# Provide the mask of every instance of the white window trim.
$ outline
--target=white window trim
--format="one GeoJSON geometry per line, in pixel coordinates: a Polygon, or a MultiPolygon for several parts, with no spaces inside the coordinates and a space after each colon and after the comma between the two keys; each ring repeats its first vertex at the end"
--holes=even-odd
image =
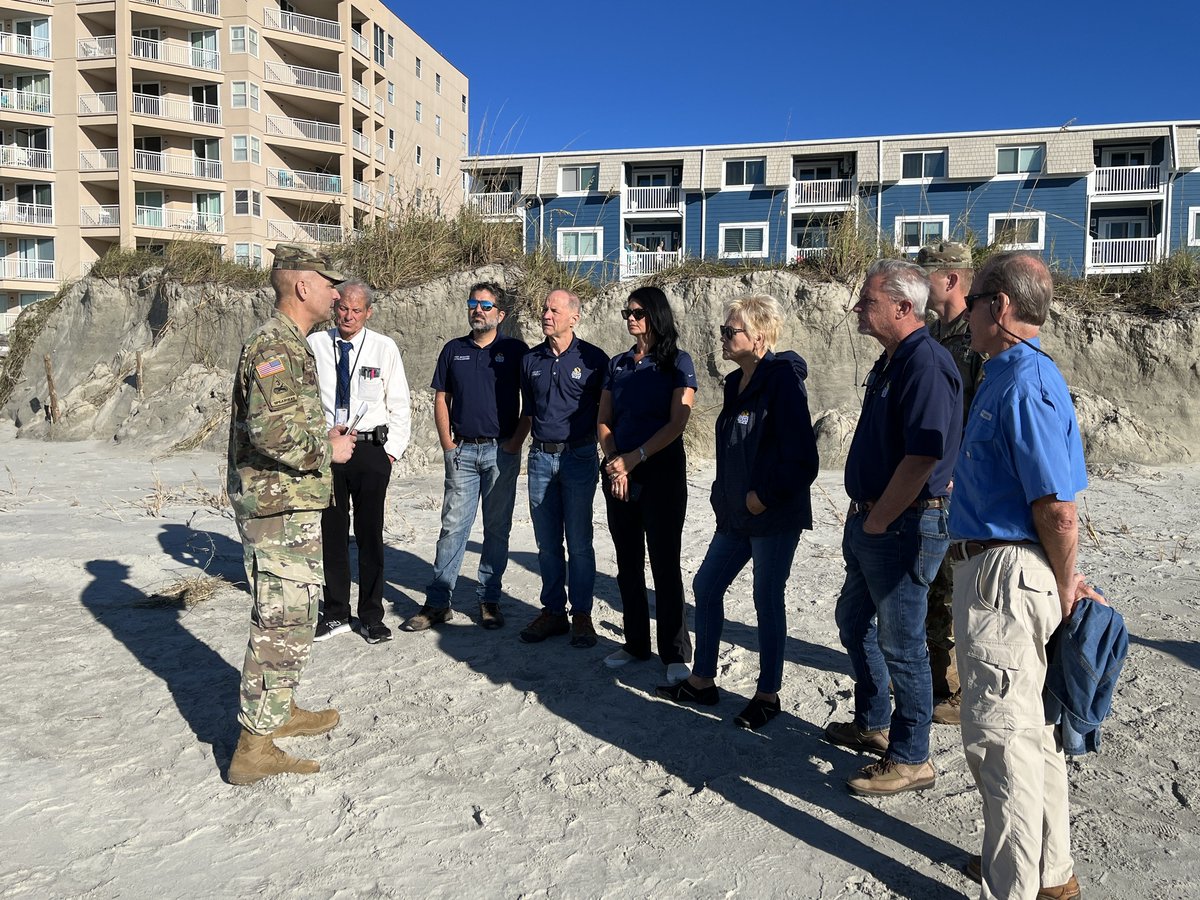
{"type": "Polygon", "coordinates": [[[1188,246],[1200,246],[1200,231],[1196,227],[1197,218],[1200,217],[1200,206],[1188,207],[1188,246]]]}
{"type": "Polygon", "coordinates": [[[1047,162],[1047,149],[1045,143],[1034,143],[1032,144],[1015,144],[997,145],[996,150],[996,173],[994,177],[997,180],[1018,180],[1044,175],[1047,162]],[[1032,172],[999,173],[999,152],[1006,150],[1018,150],[1018,164],[1019,162],[1020,150],[1040,149],[1042,153],[1042,169],[1032,172]]]}
{"type": "Polygon", "coordinates": [[[906,253],[917,253],[921,246],[909,247],[902,244],[902,225],[910,222],[939,222],[943,225],[942,232],[943,239],[947,239],[949,235],[949,215],[909,215],[895,217],[893,234],[896,247],[906,253]]]}
{"type": "Polygon", "coordinates": [[[556,241],[557,258],[564,261],[583,262],[595,262],[602,261],[604,257],[603,238],[603,227],[558,228],[556,241]],[[596,238],[596,255],[580,256],[566,256],[563,249],[563,236],[569,234],[594,234],[596,238]]]}
{"type": "Polygon", "coordinates": [[[769,256],[770,241],[769,224],[766,220],[757,222],[734,222],[719,224],[718,246],[719,258],[724,259],[765,259],[769,256]],[[734,229],[761,228],[763,232],[763,245],[761,251],[732,253],[724,251],[726,230],[734,229]]]}
{"type": "Polygon", "coordinates": [[[585,163],[559,167],[559,177],[558,192],[560,196],[575,196],[586,195],[600,192],[600,180],[599,182],[600,168],[599,163],[585,163]],[[566,170],[573,169],[581,169],[584,168],[597,168],[597,183],[595,191],[582,190],[568,191],[563,188],[563,174],[566,170]]]}
{"type": "Polygon", "coordinates": [[[748,157],[729,157],[721,161],[722,185],[722,190],[733,191],[748,191],[763,187],[766,183],[766,156],[750,156],[748,157]],[[762,160],[763,166],[763,182],[733,185],[726,183],[728,172],[728,164],[732,162],[757,162],[762,160]]]}
{"type": "MultiPolygon", "coordinates": [[[[907,183],[911,184],[922,183],[947,180],[949,171],[949,152],[947,147],[933,148],[915,148],[900,151],[900,167],[901,171],[898,183],[907,183]],[[916,178],[906,178],[903,174],[904,157],[919,153],[925,156],[932,154],[942,154],[945,159],[944,171],[948,174],[942,177],[923,176],[916,178]]],[[[922,172],[924,172],[924,160],[922,160],[922,172]]]]}
{"type": "Polygon", "coordinates": [[[243,25],[230,26],[229,30],[230,46],[229,52],[232,54],[242,54],[248,52],[248,41],[247,26],[243,25]],[[235,42],[239,40],[245,46],[240,50],[236,49],[235,42]],[[240,39],[235,35],[240,29],[241,35],[240,39]]]}
{"type": "MultiPolygon", "coordinates": [[[[1105,226],[1118,223],[1130,224],[1137,223],[1143,224],[1146,234],[1146,238],[1152,238],[1157,236],[1150,233],[1151,229],[1151,221],[1149,216],[1119,216],[1117,217],[1098,217],[1098,226],[1097,231],[1103,231],[1105,226]]],[[[1100,240],[1122,240],[1119,238],[1105,238],[1101,237],[1100,240]]]]}
{"type": "Polygon", "coordinates": [[[1005,250],[1043,250],[1045,246],[1045,224],[1046,216],[1045,212],[1010,212],[1006,213],[989,213],[988,220],[988,245],[995,244],[997,222],[1004,220],[1038,220],[1038,241],[1034,243],[1016,243],[1003,245],[1005,250]]]}

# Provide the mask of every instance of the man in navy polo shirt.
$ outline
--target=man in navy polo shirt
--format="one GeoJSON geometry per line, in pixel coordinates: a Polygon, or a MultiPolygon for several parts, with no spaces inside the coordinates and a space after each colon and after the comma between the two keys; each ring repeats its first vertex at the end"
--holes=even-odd
{"type": "Polygon", "coordinates": [[[470,334],[447,342],[442,351],[430,386],[435,390],[434,419],[444,456],[445,476],[441,528],[436,548],[433,579],[426,589],[426,604],[403,624],[404,631],[422,631],[451,619],[451,600],[477,509],[482,504],[484,536],[478,573],[481,626],[488,629],[500,628],[505,622],[500,606],[501,584],[508,560],[508,549],[521,448],[528,431],[528,422],[519,418],[520,365],[528,346],[521,340],[499,335],[498,328],[506,316],[503,290],[496,283],[486,282],[472,286],[467,304],[470,334]]]}
{"type": "Polygon", "coordinates": [[[931,673],[924,626],[929,588],[948,546],[946,499],[962,432],[962,381],[952,355],[933,339],[923,324],[930,283],[922,268],[902,260],[880,260],[871,266],[855,307],[859,332],[873,336],[885,349],[866,379],[863,406],[846,463],[845,486],[851,502],[843,537],[846,577],[835,610],[841,640],[848,653],[855,680],[855,713],[853,722],[829,724],[824,735],[831,742],[884,757],[880,762],[862,768],[847,784],[855,794],[884,795],[932,787],[936,776],[928,754],[933,701],[931,673]],[[889,680],[896,698],[894,711],[888,693],[889,680]]]}
{"type": "Polygon", "coordinates": [[[521,375],[522,409],[531,424],[533,438],[528,460],[529,502],[543,584],[541,594],[542,613],[519,634],[522,641],[532,643],[570,632],[572,647],[594,647],[597,640],[591,617],[595,572],[592,517],[598,470],[596,426],[600,398],[609,357],[599,348],[573,335],[581,314],[580,299],[568,290],[552,289],[544,302],[541,321],[545,341],[530,350],[523,359],[521,375]],[[569,622],[566,608],[569,595],[573,620],[569,622]]]}

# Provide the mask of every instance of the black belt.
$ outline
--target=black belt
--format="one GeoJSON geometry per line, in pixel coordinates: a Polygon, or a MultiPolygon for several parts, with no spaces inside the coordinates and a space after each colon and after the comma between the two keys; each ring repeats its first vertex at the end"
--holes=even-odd
{"type": "MultiPolygon", "coordinates": [[[[928,509],[942,509],[946,507],[947,499],[941,496],[927,499],[915,501],[906,508],[907,510],[928,509]]],[[[851,516],[868,513],[878,501],[861,501],[851,500],[849,513],[851,516]]]]}
{"type": "Polygon", "coordinates": [[[471,444],[475,445],[490,444],[497,442],[498,438],[486,437],[463,437],[459,436],[454,439],[457,444],[471,444]]]}
{"type": "Polygon", "coordinates": [[[595,446],[597,441],[594,436],[587,439],[572,442],[558,443],[534,440],[531,445],[533,449],[552,454],[560,453],[566,450],[572,450],[590,446],[595,446]]]}
{"type": "Polygon", "coordinates": [[[373,430],[365,432],[358,432],[356,436],[357,442],[367,442],[379,446],[383,446],[386,442],[386,437],[382,437],[378,435],[373,430]]]}
{"type": "Polygon", "coordinates": [[[1008,546],[1037,546],[1037,542],[1022,540],[1002,540],[995,539],[982,541],[974,540],[953,541],[950,545],[946,554],[953,562],[961,562],[974,557],[990,549],[1008,546]]]}

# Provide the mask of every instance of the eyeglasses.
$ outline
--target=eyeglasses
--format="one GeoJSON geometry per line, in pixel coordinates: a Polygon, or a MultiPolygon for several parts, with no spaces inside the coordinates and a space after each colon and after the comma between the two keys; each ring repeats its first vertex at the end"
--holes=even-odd
{"type": "Polygon", "coordinates": [[[467,300],[467,306],[469,310],[474,310],[478,308],[484,311],[491,311],[496,305],[495,301],[480,300],[472,298],[467,300]]]}
{"type": "Polygon", "coordinates": [[[748,332],[743,328],[735,328],[723,325],[719,327],[719,332],[721,339],[727,341],[732,340],[736,334],[744,334],[748,332]]]}
{"type": "Polygon", "coordinates": [[[970,313],[975,302],[986,299],[989,303],[997,296],[999,292],[985,292],[981,293],[968,294],[964,298],[967,312],[970,313]]]}
{"type": "Polygon", "coordinates": [[[631,308],[623,308],[620,312],[621,317],[627,321],[631,317],[637,321],[641,321],[647,317],[647,310],[640,308],[635,309],[631,308]]]}

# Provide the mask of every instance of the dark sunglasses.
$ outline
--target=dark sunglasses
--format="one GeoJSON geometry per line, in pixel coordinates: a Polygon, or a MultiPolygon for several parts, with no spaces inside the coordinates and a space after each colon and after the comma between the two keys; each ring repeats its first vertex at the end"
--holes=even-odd
{"type": "Polygon", "coordinates": [[[632,317],[634,320],[641,321],[646,318],[647,314],[646,310],[641,308],[636,309],[628,308],[623,308],[620,312],[621,317],[626,320],[632,317]]]}
{"type": "Polygon", "coordinates": [[[719,332],[721,339],[727,341],[732,340],[735,335],[740,333],[744,334],[748,332],[743,328],[735,328],[723,325],[719,327],[719,332]]]}
{"type": "Polygon", "coordinates": [[[492,310],[496,305],[494,301],[480,300],[472,298],[467,300],[467,306],[469,310],[481,309],[486,312],[492,310]]]}
{"type": "Polygon", "coordinates": [[[998,292],[984,292],[980,293],[969,294],[964,297],[967,312],[970,313],[976,301],[986,300],[990,303],[998,294],[998,292]]]}

